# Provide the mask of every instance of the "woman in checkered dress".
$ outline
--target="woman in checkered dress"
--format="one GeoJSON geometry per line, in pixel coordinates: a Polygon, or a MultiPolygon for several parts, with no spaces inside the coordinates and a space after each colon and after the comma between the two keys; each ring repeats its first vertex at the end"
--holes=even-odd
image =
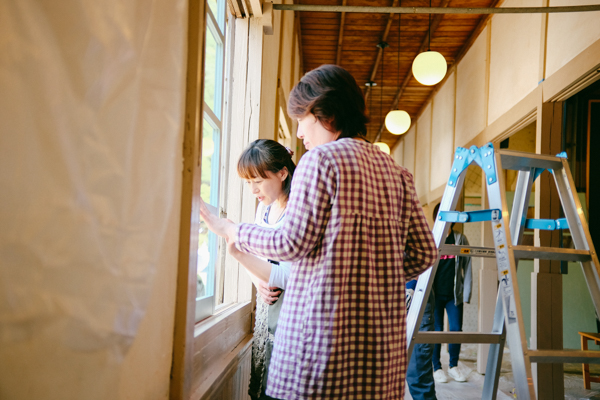
{"type": "Polygon", "coordinates": [[[406,330],[405,283],[433,264],[437,256],[437,250],[414,188],[412,175],[365,139],[366,129],[365,103],[360,89],[351,75],[341,67],[326,64],[306,74],[290,93],[288,113],[299,121],[298,136],[309,150],[299,162],[292,183],[285,224],[274,230],[262,228],[252,224],[234,224],[212,217],[205,209],[200,212],[210,229],[233,240],[241,251],[264,257],[293,262],[277,330],[267,386],[267,395],[286,400],[335,398],[354,399],[403,399],[406,368],[406,330]]]}

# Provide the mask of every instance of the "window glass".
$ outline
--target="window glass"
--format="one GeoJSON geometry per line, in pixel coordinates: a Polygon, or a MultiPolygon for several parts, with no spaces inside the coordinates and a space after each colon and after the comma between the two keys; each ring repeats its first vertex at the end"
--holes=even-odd
{"type": "MultiPolygon", "coordinates": [[[[218,207],[218,191],[219,151],[218,147],[219,141],[219,133],[205,117],[203,124],[202,145],[201,186],[201,196],[204,201],[215,207],[218,207]]],[[[209,231],[202,220],[200,227],[198,243],[197,282],[197,299],[214,295],[214,279],[215,267],[217,256],[217,239],[216,235],[209,231]]]]}
{"type": "Polygon", "coordinates": [[[218,13],[218,7],[217,0],[207,0],[208,6],[209,6],[211,11],[214,14],[212,15],[217,15],[218,13]]]}
{"type": "Polygon", "coordinates": [[[217,96],[216,90],[219,88],[220,82],[217,82],[216,75],[218,60],[218,45],[212,32],[207,25],[206,32],[206,48],[205,57],[204,80],[204,101],[218,117],[220,117],[220,113],[216,106],[217,106],[216,102],[217,96]]]}

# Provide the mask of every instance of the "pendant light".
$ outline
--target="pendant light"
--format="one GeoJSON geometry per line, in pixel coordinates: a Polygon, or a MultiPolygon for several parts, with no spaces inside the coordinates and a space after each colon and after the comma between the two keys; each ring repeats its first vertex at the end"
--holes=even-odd
{"type": "Polygon", "coordinates": [[[383,142],[377,142],[373,144],[376,146],[380,149],[380,150],[389,155],[391,154],[390,146],[383,142]]]}
{"type": "MultiPolygon", "coordinates": [[[[380,120],[382,119],[383,111],[383,91],[384,69],[384,49],[389,46],[386,42],[382,41],[376,46],[381,48],[382,52],[381,63],[381,85],[380,108],[380,120]]],[[[387,154],[391,153],[389,146],[383,142],[377,142],[373,144],[378,147],[382,151],[387,154]]]]}
{"type": "MultiPolygon", "coordinates": [[[[411,120],[410,116],[406,111],[402,110],[391,110],[387,115],[385,119],[385,126],[389,132],[395,135],[400,135],[408,131],[411,124],[411,120]]],[[[401,82],[400,73],[400,45],[401,23],[401,14],[399,14],[398,31],[398,89],[400,92],[400,80],[401,82]]],[[[401,1],[399,5],[401,8],[401,1]]]]}
{"type": "MultiPolygon", "coordinates": [[[[429,42],[428,51],[419,54],[413,62],[412,69],[413,74],[416,80],[423,85],[430,86],[437,84],[443,79],[447,71],[447,64],[445,58],[439,52],[431,51],[430,47],[431,37],[431,14],[429,14],[429,42]]],[[[430,9],[431,7],[431,0],[430,1],[430,9]]]]}

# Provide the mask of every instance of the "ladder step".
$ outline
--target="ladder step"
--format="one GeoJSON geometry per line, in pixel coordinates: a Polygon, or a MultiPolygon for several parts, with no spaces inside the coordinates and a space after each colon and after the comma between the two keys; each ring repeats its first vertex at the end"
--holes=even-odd
{"type": "Polygon", "coordinates": [[[502,169],[518,170],[522,170],[526,171],[532,168],[542,168],[552,170],[560,170],[562,166],[561,158],[555,156],[535,154],[508,150],[499,150],[496,152],[501,155],[502,169]]]}
{"type": "MultiPolygon", "coordinates": [[[[557,260],[577,262],[586,262],[591,261],[591,256],[589,251],[585,250],[568,249],[547,247],[525,246],[513,246],[512,248],[516,259],[530,259],[534,258],[548,260],[557,260]]],[[[495,258],[495,252],[494,248],[486,247],[447,245],[442,245],[439,249],[439,255],[451,255],[469,257],[495,258]]]]}
{"type": "Polygon", "coordinates": [[[582,350],[528,350],[526,355],[528,356],[531,362],[544,363],[600,363],[600,351],[582,350]]]}
{"type": "Polygon", "coordinates": [[[495,258],[495,252],[494,248],[487,247],[465,246],[453,245],[449,245],[443,244],[439,249],[439,254],[442,255],[470,256],[474,257],[495,258]]]}
{"type": "Polygon", "coordinates": [[[414,338],[414,343],[484,343],[495,344],[500,343],[504,336],[500,334],[473,332],[423,332],[419,331],[414,338]]]}
{"type": "Polygon", "coordinates": [[[513,246],[513,250],[516,258],[521,259],[525,259],[529,258],[551,260],[557,260],[579,262],[586,262],[591,260],[590,251],[582,250],[546,247],[524,246],[513,246]]]}

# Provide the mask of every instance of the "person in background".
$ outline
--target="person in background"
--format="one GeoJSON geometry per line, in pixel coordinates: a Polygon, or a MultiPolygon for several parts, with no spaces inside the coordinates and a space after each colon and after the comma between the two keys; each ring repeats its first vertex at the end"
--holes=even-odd
{"type": "MultiPolygon", "coordinates": [[[[433,289],[435,293],[434,322],[435,331],[444,331],[444,310],[448,314],[449,331],[462,331],[463,315],[463,304],[470,302],[472,287],[472,266],[470,257],[457,257],[453,255],[441,255],[433,285],[433,289]]],[[[448,375],[457,382],[463,382],[467,379],[458,367],[458,362],[461,344],[448,344],[449,360],[448,375]]],[[[440,360],[441,344],[434,344],[433,360],[434,378],[436,382],[443,383],[449,382],[447,376],[443,370],[440,360]]],[[[445,241],[445,244],[469,246],[468,239],[462,234],[453,230],[454,224],[452,224],[449,234],[445,241]]],[[[439,210],[439,203],[434,207],[433,216],[435,221],[439,210]]]]}
{"type": "Polygon", "coordinates": [[[324,65],[305,74],[289,95],[288,114],[299,121],[298,136],[309,151],[301,159],[296,170],[287,207],[287,218],[278,229],[268,229],[250,224],[235,224],[212,215],[201,203],[201,216],[213,232],[233,240],[241,251],[267,258],[293,262],[278,326],[266,394],[281,399],[329,398],[364,399],[402,399],[404,395],[406,364],[406,326],[405,283],[436,262],[437,249],[414,187],[412,175],[389,156],[365,140],[366,128],[365,101],[361,90],[350,73],[337,65],[324,65]]]}
{"type": "MultiPolygon", "coordinates": [[[[432,360],[434,345],[430,343],[416,343],[414,345],[410,360],[408,364],[406,379],[411,396],[415,400],[437,400],[433,375],[432,360]]],[[[432,289],[423,314],[420,326],[419,331],[434,331],[434,326],[433,306],[435,299],[434,293],[432,289]]],[[[417,281],[415,278],[406,284],[407,311],[409,310],[417,281]]]]}
{"type": "MultiPolygon", "coordinates": [[[[257,289],[257,298],[249,393],[253,400],[267,400],[273,399],[265,394],[268,372],[278,320],[290,271],[290,263],[268,260],[239,251],[231,240],[228,244],[228,252],[245,267],[257,289]]],[[[255,220],[256,225],[270,229],[275,229],[282,225],[286,217],[286,211],[292,178],[296,167],[292,159],[293,152],[273,140],[260,139],[253,142],[244,150],[239,159],[237,168],[238,174],[248,184],[253,195],[259,200],[255,220]]]]}

